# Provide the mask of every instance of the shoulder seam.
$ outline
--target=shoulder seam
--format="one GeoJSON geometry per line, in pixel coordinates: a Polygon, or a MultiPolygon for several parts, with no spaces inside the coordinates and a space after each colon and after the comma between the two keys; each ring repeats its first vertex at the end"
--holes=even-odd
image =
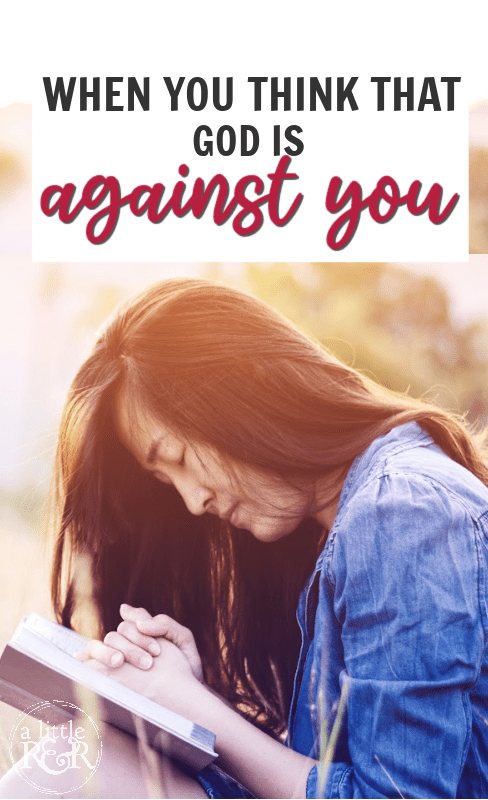
{"type": "Polygon", "coordinates": [[[406,479],[414,479],[429,485],[434,489],[440,488],[443,490],[464,509],[466,513],[471,519],[475,523],[488,513],[488,508],[479,514],[473,515],[472,511],[460,493],[454,490],[448,485],[436,477],[433,477],[416,470],[399,470],[391,469],[377,473],[375,477],[379,479],[391,476],[400,476],[406,479]]]}

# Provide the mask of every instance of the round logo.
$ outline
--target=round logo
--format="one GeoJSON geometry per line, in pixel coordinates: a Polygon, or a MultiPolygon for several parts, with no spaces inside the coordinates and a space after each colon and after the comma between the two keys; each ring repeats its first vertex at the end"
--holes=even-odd
{"type": "Polygon", "coordinates": [[[98,727],[91,717],[71,702],[54,700],[37,703],[26,710],[12,729],[9,742],[10,757],[18,774],[29,784],[37,790],[50,795],[59,795],[74,791],[87,783],[96,771],[100,763],[102,752],[102,743],[98,727]],[[27,717],[37,717],[34,722],[27,717]],[[53,724],[48,723],[51,716],[53,724]]]}

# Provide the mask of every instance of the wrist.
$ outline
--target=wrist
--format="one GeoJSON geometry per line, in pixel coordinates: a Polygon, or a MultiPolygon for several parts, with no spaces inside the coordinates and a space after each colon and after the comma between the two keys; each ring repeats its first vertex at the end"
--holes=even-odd
{"type": "Polygon", "coordinates": [[[175,702],[168,702],[168,692],[156,683],[151,688],[148,697],[155,702],[165,707],[175,711],[182,716],[204,727],[208,727],[200,718],[206,715],[206,710],[208,699],[212,697],[209,688],[192,675],[191,677],[185,676],[184,680],[180,679],[175,675],[172,681],[172,690],[171,694],[175,702]]]}

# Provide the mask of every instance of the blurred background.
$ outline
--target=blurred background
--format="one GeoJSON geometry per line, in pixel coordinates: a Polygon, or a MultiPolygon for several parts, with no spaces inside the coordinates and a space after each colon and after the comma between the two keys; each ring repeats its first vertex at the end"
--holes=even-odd
{"type": "MultiPolygon", "coordinates": [[[[476,429],[486,424],[488,403],[488,135],[488,104],[478,104],[470,112],[470,260],[468,264],[303,263],[155,264],[33,264],[30,259],[31,198],[30,179],[31,107],[26,104],[14,103],[0,109],[0,365],[3,386],[0,403],[0,648],[7,641],[21,615],[32,609],[49,613],[45,500],[48,494],[57,424],[70,381],[92,345],[98,328],[117,303],[154,281],[174,275],[203,275],[242,287],[263,298],[323,342],[341,358],[394,390],[434,399],[445,407],[463,413],[476,429]]],[[[9,731],[17,712],[0,706],[0,772],[9,765],[1,734],[9,731]]]]}
{"type": "Polygon", "coordinates": [[[470,137],[469,170],[470,194],[469,219],[470,254],[488,254],[488,102],[478,104],[471,109],[469,127],[470,137]]]}

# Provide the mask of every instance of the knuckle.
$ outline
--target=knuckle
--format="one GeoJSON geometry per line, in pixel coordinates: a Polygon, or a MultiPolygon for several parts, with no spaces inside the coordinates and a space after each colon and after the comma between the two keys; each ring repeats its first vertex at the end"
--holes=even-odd
{"type": "Polygon", "coordinates": [[[133,663],[138,663],[141,657],[144,653],[145,652],[140,649],[135,647],[133,647],[128,650],[126,655],[127,659],[133,663]]]}
{"type": "Polygon", "coordinates": [[[117,632],[122,635],[127,636],[128,633],[131,628],[131,623],[128,622],[124,620],[117,626],[117,632]]]}
{"type": "Polygon", "coordinates": [[[185,645],[189,645],[193,643],[193,636],[191,632],[188,628],[183,628],[181,629],[180,638],[181,642],[185,645]]]}

